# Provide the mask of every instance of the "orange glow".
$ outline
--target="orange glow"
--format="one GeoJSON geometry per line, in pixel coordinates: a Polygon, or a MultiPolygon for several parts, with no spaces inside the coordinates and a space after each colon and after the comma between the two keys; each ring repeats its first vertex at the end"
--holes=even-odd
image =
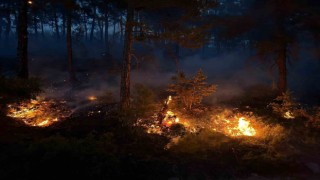
{"type": "Polygon", "coordinates": [[[64,103],[65,102],[56,102],[52,100],[48,101],[40,100],[29,100],[31,101],[26,101],[19,104],[12,104],[8,106],[8,112],[7,116],[15,119],[20,120],[29,126],[33,126],[44,127],[49,126],[55,122],[56,122],[66,117],[70,114],[70,112],[66,107],[64,103]]]}
{"type": "Polygon", "coordinates": [[[92,101],[96,101],[97,99],[97,97],[95,96],[90,96],[89,95],[88,100],[92,101]]]}

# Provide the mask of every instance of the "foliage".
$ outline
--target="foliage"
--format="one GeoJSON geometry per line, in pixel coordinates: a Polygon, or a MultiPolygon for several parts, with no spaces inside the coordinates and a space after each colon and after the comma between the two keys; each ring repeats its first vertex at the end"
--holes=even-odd
{"type": "Polygon", "coordinates": [[[155,103],[156,105],[156,98],[155,94],[152,89],[151,89],[144,85],[140,84],[136,84],[134,87],[133,98],[133,103],[132,101],[133,107],[133,109],[138,117],[139,116],[151,115],[155,112],[156,108],[155,103]]]}
{"type": "Polygon", "coordinates": [[[288,91],[279,96],[273,102],[268,105],[272,108],[273,112],[281,116],[287,118],[284,116],[288,115],[289,120],[291,115],[293,117],[294,117],[298,115],[299,105],[293,98],[291,92],[288,91]]]}
{"type": "Polygon", "coordinates": [[[191,78],[187,78],[183,73],[179,73],[177,76],[173,77],[174,84],[169,85],[169,87],[168,91],[175,94],[175,98],[180,102],[181,102],[186,109],[190,110],[194,107],[193,106],[201,103],[204,97],[212,95],[216,90],[216,85],[206,83],[207,78],[204,74],[202,70],[199,70],[197,74],[191,78]]]}

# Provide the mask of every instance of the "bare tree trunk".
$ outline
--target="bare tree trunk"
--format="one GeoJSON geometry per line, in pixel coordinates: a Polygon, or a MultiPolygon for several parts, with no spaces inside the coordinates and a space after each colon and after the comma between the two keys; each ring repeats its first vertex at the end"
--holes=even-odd
{"type": "Polygon", "coordinates": [[[42,38],[45,38],[44,27],[43,17],[41,17],[41,32],[42,38]]]}
{"type": "Polygon", "coordinates": [[[93,10],[94,12],[92,22],[91,30],[90,37],[90,41],[93,41],[94,37],[95,22],[96,20],[96,7],[92,7],[95,8],[93,10]]]}
{"type": "Polygon", "coordinates": [[[115,41],[116,33],[116,21],[114,19],[113,24],[113,41],[115,41]]]}
{"type": "Polygon", "coordinates": [[[71,12],[68,12],[67,19],[67,45],[68,59],[68,63],[69,77],[71,82],[77,81],[76,80],[76,78],[73,63],[73,57],[72,40],[71,30],[72,22],[71,12]]]}
{"type": "Polygon", "coordinates": [[[287,63],[286,65],[287,59],[287,45],[288,44],[284,43],[281,50],[280,51],[278,55],[277,61],[279,77],[278,82],[278,91],[279,95],[281,95],[287,91],[287,63]]]}
{"type": "Polygon", "coordinates": [[[100,36],[100,40],[103,41],[103,21],[100,19],[98,19],[98,24],[100,36]]]}
{"type": "Polygon", "coordinates": [[[124,30],[123,25],[123,19],[124,18],[120,17],[120,41],[124,40],[123,39],[124,34],[123,36],[124,32],[123,34],[124,31],[123,28],[124,30]]]}
{"type": "Polygon", "coordinates": [[[36,39],[38,36],[38,26],[37,28],[38,22],[37,17],[38,16],[34,15],[33,19],[34,27],[34,31],[36,39]]]}
{"type": "Polygon", "coordinates": [[[54,24],[56,33],[57,36],[57,39],[60,39],[60,36],[58,23],[58,19],[56,11],[54,13],[54,22],[55,26],[54,24]]]}
{"type": "Polygon", "coordinates": [[[86,14],[84,18],[86,18],[84,20],[85,22],[84,23],[85,35],[85,39],[87,42],[88,38],[88,33],[87,20],[88,20],[86,14]]]}
{"type": "Polygon", "coordinates": [[[6,15],[7,22],[5,32],[5,39],[6,45],[9,41],[9,39],[11,28],[11,22],[12,24],[11,18],[11,14],[9,10],[8,9],[7,16],[6,15]]]}
{"type": "MultiPolygon", "coordinates": [[[[2,40],[2,25],[0,23],[0,40],[2,40]]],[[[2,17],[0,15],[0,21],[2,21],[2,17]]],[[[1,47],[1,43],[0,45],[1,47]]]]}
{"type": "Polygon", "coordinates": [[[109,30],[108,32],[109,28],[109,18],[108,5],[106,5],[105,12],[105,34],[104,32],[105,36],[105,42],[106,50],[106,54],[110,54],[109,43],[109,30]]]}
{"type": "Polygon", "coordinates": [[[22,0],[20,6],[18,18],[17,33],[18,31],[18,39],[17,56],[19,63],[18,77],[23,79],[27,79],[29,78],[28,59],[28,34],[27,27],[28,29],[28,24],[27,20],[28,20],[27,14],[28,6],[27,0],[22,0]]]}
{"type": "Polygon", "coordinates": [[[65,12],[63,12],[62,23],[62,33],[63,37],[65,37],[66,31],[66,17],[65,12]]]}
{"type": "Polygon", "coordinates": [[[133,29],[134,11],[133,7],[129,4],[127,12],[126,25],[125,31],[124,52],[124,59],[122,73],[121,80],[120,101],[120,106],[121,110],[126,110],[130,108],[130,80],[131,62],[131,58],[133,39],[133,29]]]}

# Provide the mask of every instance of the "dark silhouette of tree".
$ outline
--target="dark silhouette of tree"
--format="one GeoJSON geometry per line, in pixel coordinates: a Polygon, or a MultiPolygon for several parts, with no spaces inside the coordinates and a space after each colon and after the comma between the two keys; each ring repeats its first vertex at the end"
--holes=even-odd
{"type": "Polygon", "coordinates": [[[28,1],[26,0],[21,0],[19,3],[20,9],[19,7],[18,22],[17,28],[18,36],[17,56],[20,66],[19,64],[18,77],[19,77],[23,79],[28,79],[29,77],[28,58],[28,30],[27,32],[28,26],[28,1]]]}
{"type": "Polygon", "coordinates": [[[298,43],[299,43],[298,39],[302,31],[299,25],[302,23],[304,14],[308,10],[307,2],[300,0],[257,0],[251,5],[249,10],[245,14],[238,16],[228,17],[222,20],[228,28],[222,30],[222,35],[230,38],[234,38],[240,34],[246,34],[253,41],[253,46],[256,50],[256,57],[273,62],[273,65],[276,65],[278,69],[278,90],[279,96],[287,91],[287,66],[288,62],[292,57],[296,58],[297,54],[296,49],[298,43]]]}

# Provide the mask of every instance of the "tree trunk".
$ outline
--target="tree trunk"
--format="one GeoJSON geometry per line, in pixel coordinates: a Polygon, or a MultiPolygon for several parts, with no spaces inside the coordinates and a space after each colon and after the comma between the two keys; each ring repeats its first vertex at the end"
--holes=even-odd
{"type": "Polygon", "coordinates": [[[90,41],[93,41],[94,37],[95,22],[96,18],[96,8],[95,6],[93,10],[94,12],[92,22],[91,30],[90,37],[90,41]]]}
{"type": "Polygon", "coordinates": [[[100,39],[103,43],[103,21],[100,19],[98,19],[98,24],[100,36],[100,39]]]}
{"type": "Polygon", "coordinates": [[[109,16],[108,7],[106,4],[105,13],[105,39],[106,53],[107,55],[110,54],[109,43],[109,30],[108,32],[109,28],[109,16]]]}
{"type": "Polygon", "coordinates": [[[54,22],[55,26],[54,24],[56,33],[57,36],[57,39],[60,39],[60,36],[58,23],[58,19],[56,11],[54,13],[54,22]]]}
{"type": "Polygon", "coordinates": [[[7,16],[6,15],[7,22],[5,32],[5,41],[7,45],[9,41],[9,39],[11,28],[11,14],[9,10],[8,9],[7,16]]]}
{"type": "Polygon", "coordinates": [[[42,38],[45,38],[44,27],[43,17],[41,17],[41,32],[42,38]]]}
{"type": "Polygon", "coordinates": [[[287,57],[287,45],[288,44],[284,43],[278,55],[277,61],[279,77],[278,82],[278,91],[279,95],[281,95],[287,91],[287,63],[286,65],[287,57]]]}
{"type": "Polygon", "coordinates": [[[29,78],[28,59],[28,34],[27,27],[28,29],[28,24],[27,20],[28,20],[27,14],[28,6],[27,0],[22,0],[20,6],[18,18],[18,23],[17,27],[18,37],[17,56],[19,63],[18,77],[23,79],[27,79],[29,78]]]}
{"type": "Polygon", "coordinates": [[[38,36],[38,29],[37,25],[38,25],[37,17],[35,14],[33,18],[34,28],[35,38],[39,37],[38,36]]]}
{"type": "MultiPolygon", "coordinates": [[[[2,39],[2,25],[0,21],[0,42],[2,39]]],[[[1,22],[2,18],[0,15],[0,20],[1,22]]],[[[0,45],[1,47],[1,43],[0,45]]]]}
{"type": "Polygon", "coordinates": [[[88,41],[88,33],[87,20],[88,20],[86,14],[84,18],[85,18],[84,22],[85,20],[84,24],[85,34],[85,40],[88,41]]]}
{"type": "Polygon", "coordinates": [[[123,36],[124,33],[122,32],[124,31],[123,28],[124,30],[123,25],[123,19],[124,18],[120,17],[120,41],[124,40],[123,39],[124,34],[123,36]]]}
{"type": "Polygon", "coordinates": [[[63,37],[65,37],[66,31],[66,16],[64,11],[62,19],[63,20],[62,23],[62,33],[63,37]]]}
{"type": "Polygon", "coordinates": [[[75,70],[74,72],[73,61],[73,57],[72,40],[71,30],[72,22],[71,12],[68,12],[67,19],[67,45],[68,59],[68,63],[69,77],[71,82],[72,82],[76,81],[75,70]]]}
{"type": "Polygon", "coordinates": [[[121,80],[120,101],[120,106],[121,110],[126,110],[130,108],[130,78],[131,62],[131,58],[133,39],[133,34],[132,29],[133,31],[134,8],[130,5],[128,6],[125,31],[124,52],[124,59],[122,73],[121,80]]]}

